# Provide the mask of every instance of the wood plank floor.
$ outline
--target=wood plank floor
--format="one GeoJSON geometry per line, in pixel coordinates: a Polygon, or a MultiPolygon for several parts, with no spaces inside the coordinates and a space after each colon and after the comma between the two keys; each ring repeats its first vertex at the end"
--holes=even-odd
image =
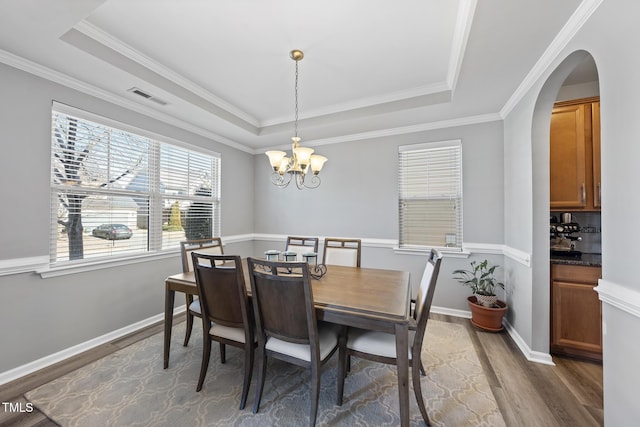
{"type": "MultiPolygon", "coordinates": [[[[528,362],[506,332],[496,333],[483,332],[471,326],[469,320],[440,314],[431,314],[433,319],[463,324],[467,327],[483,367],[484,371],[508,427],[553,427],[583,427],[604,425],[602,390],[602,365],[574,359],[553,357],[556,367],[528,362]]],[[[30,390],[137,341],[162,331],[162,324],[158,324],[109,343],[0,387],[0,401],[19,405],[24,409],[27,404],[24,394],[30,390]]],[[[48,427],[57,425],[37,410],[29,413],[4,410],[0,407],[0,426],[25,427],[48,427]]],[[[176,322],[184,320],[183,315],[176,318],[176,322]]]]}

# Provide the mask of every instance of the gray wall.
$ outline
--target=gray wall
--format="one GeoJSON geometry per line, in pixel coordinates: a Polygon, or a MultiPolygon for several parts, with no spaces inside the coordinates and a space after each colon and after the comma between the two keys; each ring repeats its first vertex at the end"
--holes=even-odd
{"type": "MultiPolygon", "coordinates": [[[[315,147],[316,151],[329,158],[321,174],[323,182],[318,189],[301,191],[290,187],[283,189],[273,186],[269,181],[270,170],[267,157],[263,154],[255,155],[256,234],[278,235],[276,240],[255,242],[255,251],[257,256],[269,249],[284,249],[284,235],[331,237],[354,237],[363,239],[362,267],[402,269],[411,272],[411,280],[415,294],[426,262],[425,254],[411,254],[394,252],[398,237],[397,154],[399,145],[454,139],[461,139],[463,148],[463,238],[465,243],[503,244],[503,197],[504,187],[503,164],[503,130],[501,122],[491,122],[419,133],[315,147]]],[[[451,271],[457,268],[466,268],[471,259],[446,257],[443,263],[433,305],[452,310],[468,311],[466,298],[471,293],[451,278],[451,271]]],[[[502,256],[475,254],[481,258],[502,265],[502,256]]]]}
{"type": "MultiPolygon", "coordinates": [[[[0,64],[0,89],[4,96],[0,113],[4,154],[0,159],[0,181],[26,185],[2,186],[2,200],[15,200],[29,194],[18,210],[3,210],[0,232],[4,244],[0,246],[0,260],[48,255],[49,211],[50,115],[52,100],[70,105],[166,136],[217,151],[222,155],[222,221],[222,236],[265,235],[283,236],[295,234],[342,237],[361,237],[367,241],[363,253],[363,266],[403,269],[412,272],[412,282],[416,288],[425,264],[425,254],[399,254],[393,250],[398,234],[397,193],[397,145],[461,138],[463,146],[464,242],[501,245],[503,238],[503,129],[500,121],[398,136],[317,147],[329,160],[323,172],[323,184],[315,190],[278,189],[270,184],[267,158],[263,154],[251,155],[10,67],[0,64]],[[24,157],[27,152],[29,168],[20,167],[14,159],[24,157]]],[[[0,315],[5,322],[20,326],[1,330],[2,353],[0,372],[4,372],[162,313],[164,300],[163,283],[165,277],[181,269],[177,251],[167,257],[130,265],[44,279],[34,272],[0,276],[0,315]]],[[[467,290],[451,279],[451,270],[468,265],[468,258],[446,258],[434,304],[450,309],[466,311],[467,290]]],[[[285,242],[278,237],[274,242],[231,238],[225,252],[259,256],[266,249],[285,242]]],[[[501,257],[489,255],[492,262],[501,263],[501,257]]]]}
{"type": "MultiPolygon", "coordinates": [[[[0,135],[2,151],[0,158],[0,199],[3,203],[0,225],[0,261],[49,255],[49,193],[51,104],[53,100],[220,153],[222,158],[222,235],[252,234],[254,221],[253,174],[253,155],[240,151],[34,76],[0,63],[0,135]]],[[[164,277],[181,270],[178,249],[169,258],[45,279],[35,273],[28,273],[0,276],[0,320],[5,327],[0,328],[0,373],[162,313],[164,305],[164,277]]],[[[238,249],[250,253],[253,244],[237,244],[238,249]]]]}
{"type": "Polygon", "coordinates": [[[602,172],[602,231],[603,277],[598,288],[603,305],[603,358],[605,426],[636,426],[640,413],[635,397],[640,387],[640,371],[634,368],[640,356],[640,343],[632,333],[640,328],[640,283],[633,267],[637,262],[637,243],[640,238],[640,230],[634,226],[640,206],[640,195],[634,189],[640,181],[640,169],[636,166],[640,155],[640,106],[637,101],[640,85],[637,71],[640,67],[640,58],[637,54],[637,27],[635,18],[640,12],[640,5],[636,2],[611,1],[603,2],[536,83],[505,119],[505,145],[515,144],[505,150],[505,164],[513,166],[505,168],[505,181],[510,184],[505,197],[506,215],[508,219],[525,212],[525,220],[518,224],[514,221],[506,221],[505,241],[508,246],[532,253],[532,265],[530,270],[519,268],[515,275],[517,281],[512,306],[517,308],[515,323],[520,335],[528,338],[531,348],[544,350],[548,343],[548,249],[545,245],[548,216],[548,147],[548,116],[563,76],[585,51],[592,55],[598,68],[601,106],[602,172]],[[518,287],[523,285],[526,291],[517,297],[518,287]]]}
{"type": "MultiPolygon", "coordinates": [[[[637,24],[640,8],[638,1],[603,1],[554,62],[504,120],[504,139],[500,123],[444,129],[421,134],[318,147],[328,158],[322,187],[314,191],[279,190],[269,185],[265,155],[249,155],[0,64],[0,124],[3,154],[0,159],[1,200],[6,201],[27,200],[2,210],[0,260],[48,254],[49,168],[50,103],[52,99],[218,151],[223,155],[222,222],[223,236],[248,233],[313,235],[397,239],[396,186],[396,145],[457,138],[463,139],[465,212],[465,242],[497,243],[532,256],[530,268],[507,257],[504,261],[510,307],[509,320],[531,350],[544,352],[548,346],[548,288],[548,254],[540,231],[546,227],[548,208],[548,163],[539,138],[559,83],[554,72],[574,52],[585,50],[595,58],[600,76],[603,192],[602,227],[603,275],[601,296],[607,289],[611,298],[603,303],[605,424],[613,426],[632,425],[640,416],[640,407],[635,402],[640,382],[640,371],[633,368],[640,357],[640,342],[628,333],[640,329],[640,284],[634,271],[640,228],[634,226],[640,206],[640,195],[634,189],[640,181],[640,143],[640,104],[636,101],[640,90],[637,24]],[[20,168],[16,159],[28,158],[29,168],[20,168]],[[365,161],[357,155],[357,148],[367,148],[365,161]]],[[[0,329],[1,372],[162,312],[162,279],[179,268],[177,257],[171,259],[44,280],[32,273],[0,277],[0,314],[3,325],[18,325],[0,329]]],[[[363,262],[384,265],[403,265],[415,275],[420,273],[423,257],[397,254],[390,248],[369,248],[363,262]]],[[[440,283],[434,304],[462,309],[461,298],[467,293],[449,279],[440,283]]],[[[231,251],[259,253],[268,242],[231,244],[231,251]]],[[[469,260],[447,258],[444,272],[469,260]]]]}
{"type": "Polygon", "coordinates": [[[255,220],[255,233],[291,234],[388,239],[398,239],[397,159],[398,146],[403,145],[461,138],[463,149],[464,242],[503,243],[503,133],[501,121],[480,124],[449,128],[414,134],[359,141],[315,147],[317,152],[329,158],[321,174],[323,182],[318,189],[300,191],[294,188],[279,189],[269,182],[270,169],[266,155],[255,155],[255,193],[258,210],[255,220]]]}

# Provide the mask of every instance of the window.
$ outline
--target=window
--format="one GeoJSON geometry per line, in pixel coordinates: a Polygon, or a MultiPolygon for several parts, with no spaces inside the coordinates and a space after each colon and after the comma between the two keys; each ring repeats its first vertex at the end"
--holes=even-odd
{"type": "Polygon", "coordinates": [[[461,140],[454,140],[404,146],[399,146],[399,248],[414,249],[422,249],[426,247],[441,247],[462,248],[462,179],[461,140]]]}
{"type": "Polygon", "coordinates": [[[52,109],[51,230],[50,264],[122,257],[178,248],[180,240],[211,237],[219,234],[219,181],[220,155],[190,149],[178,141],[168,143],[147,132],[56,103],[52,109]]]}

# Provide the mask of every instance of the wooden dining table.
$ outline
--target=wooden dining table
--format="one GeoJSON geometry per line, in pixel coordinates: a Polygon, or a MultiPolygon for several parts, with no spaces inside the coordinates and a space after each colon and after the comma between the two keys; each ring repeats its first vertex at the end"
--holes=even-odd
{"type": "MultiPolygon", "coordinates": [[[[394,334],[396,338],[398,387],[401,426],[409,426],[409,385],[408,334],[410,298],[410,273],[405,271],[337,266],[329,265],[325,275],[317,280],[312,278],[312,290],[317,319],[324,321],[371,330],[381,331],[394,334]]],[[[193,295],[198,295],[193,271],[169,276],[165,281],[164,357],[164,368],[168,368],[175,295],[176,291],[193,295]]],[[[249,273],[245,259],[243,259],[243,271],[248,294],[251,295],[249,273]]]]}

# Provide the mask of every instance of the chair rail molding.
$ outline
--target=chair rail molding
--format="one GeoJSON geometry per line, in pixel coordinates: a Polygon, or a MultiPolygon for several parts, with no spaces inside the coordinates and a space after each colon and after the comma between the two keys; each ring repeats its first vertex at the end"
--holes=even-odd
{"type": "Polygon", "coordinates": [[[599,294],[599,299],[603,302],[636,317],[640,317],[640,291],[623,286],[605,279],[600,279],[597,287],[593,289],[599,294]]]}

